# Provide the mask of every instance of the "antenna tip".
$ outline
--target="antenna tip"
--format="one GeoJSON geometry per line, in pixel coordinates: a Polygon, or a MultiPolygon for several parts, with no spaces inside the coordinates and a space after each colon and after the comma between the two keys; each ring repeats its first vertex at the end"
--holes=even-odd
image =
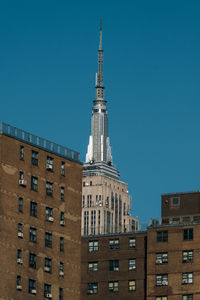
{"type": "Polygon", "coordinates": [[[100,19],[100,31],[102,31],[102,19],[100,19]]]}

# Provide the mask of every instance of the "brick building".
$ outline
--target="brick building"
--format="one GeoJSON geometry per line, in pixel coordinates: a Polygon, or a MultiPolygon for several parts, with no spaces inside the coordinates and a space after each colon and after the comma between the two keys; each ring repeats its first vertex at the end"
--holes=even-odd
{"type": "Polygon", "coordinates": [[[80,247],[81,241],[80,237],[81,217],[81,196],[82,166],[79,160],[79,153],[43,139],[8,125],[0,123],[0,245],[0,299],[8,300],[13,299],[25,300],[34,299],[69,299],[80,300],[80,247]]]}

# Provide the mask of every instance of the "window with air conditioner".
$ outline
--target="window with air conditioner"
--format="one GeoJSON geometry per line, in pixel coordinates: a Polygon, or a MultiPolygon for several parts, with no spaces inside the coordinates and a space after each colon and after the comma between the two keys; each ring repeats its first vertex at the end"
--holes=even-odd
{"type": "Polygon", "coordinates": [[[21,291],[22,289],[21,281],[21,277],[19,274],[17,277],[16,283],[16,287],[18,291],[21,291]]]}
{"type": "Polygon", "coordinates": [[[90,252],[94,252],[99,250],[99,241],[97,240],[93,240],[95,241],[89,241],[88,246],[88,251],[90,252]]]}
{"type": "Polygon", "coordinates": [[[64,201],[65,191],[64,187],[61,187],[60,190],[60,195],[61,201],[64,201]]]}
{"type": "Polygon", "coordinates": [[[65,174],[65,162],[61,162],[61,175],[64,176],[65,174]]]}
{"type": "Polygon", "coordinates": [[[109,260],[109,271],[116,272],[120,271],[119,270],[119,260],[109,260]]]}
{"type": "Polygon", "coordinates": [[[185,250],[183,251],[182,252],[182,262],[185,263],[189,263],[193,262],[193,250],[185,250]]]}
{"type": "Polygon", "coordinates": [[[62,262],[60,262],[59,267],[59,276],[63,277],[64,275],[64,263],[62,262]]]}
{"type": "Polygon", "coordinates": [[[91,261],[93,262],[88,262],[88,272],[91,273],[99,271],[98,270],[98,262],[96,261],[91,261]]]}
{"type": "Polygon", "coordinates": [[[17,262],[18,264],[22,264],[23,263],[22,256],[22,251],[23,250],[19,249],[17,251],[17,262]]]}
{"type": "Polygon", "coordinates": [[[156,264],[167,264],[168,262],[168,253],[166,252],[162,252],[164,253],[156,253],[156,264]]]}
{"type": "Polygon", "coordinates": [[[24,174],[21,170],[19,173],[19,185],[25,187],[26,187],[27,183],[27,182],[24,178],[24,174]]]}
{"type": "Polygon", "coordinates": [[[88,283],[88,294],[97,294],[98,292],[98,283],[94,282],[95,283],[88,283]]]}
{"type": "Polygon", "coordinates": [[[185,272],[187,273],[182,273],[182,284],[192,284],[193,282],[193,273],[191,272],[185,272]]]}
{"type": "Polygon", "coordinates": [[[129,271],[137,269],[136,268],[136,259],[129,259],[129,271]]]}
{"type": "Polygon", "coordinates": [[[60,212],[60,225],[63,226],[65,225],[64,214],[64,212],[60,212]]]}
{"type": "Polygon", "coordinates": [[[23,225],[20,223],[18,223],[18,238],[23,238],[23,225]]]}
{"type": "Polygon", "coordinates": [[[132,249],[136,248],[136,238],[129,238],[129,248],[133,248],[132,249]]]}
{"type": "Polygon", "coordinates": [[[51,285],[46,283],[44,285],[44,297],[48,299],[51,299],[52,298],[51,289],[51,285]]]}
{"type": "Polygon", "coordinates": [[[45,211],[46,215],[46,219],[47,221],[52,222],[54,221],[53,214],[53,209],[49,207],[46,207],[45,211]]]}
{"type": "Polygon", "coordinates": [[[45,258],[44,263],[44,271],[48,273],[51,273],[52,264],[52,260],[49,258],[45,258]]]}
{"type": "Polygon", "coordinates": [[[53,171],[53,167],[54,159],[52,157],[48,156],[47,155],[46,164],[46,169],[49,171],[53,171]]]}
{"type": "Polygon", "coordinates": [[[30,294],[32,294],[36,295],[36,281],[31,279],[29,279],[29,284],[28,289],[30,294]]]}

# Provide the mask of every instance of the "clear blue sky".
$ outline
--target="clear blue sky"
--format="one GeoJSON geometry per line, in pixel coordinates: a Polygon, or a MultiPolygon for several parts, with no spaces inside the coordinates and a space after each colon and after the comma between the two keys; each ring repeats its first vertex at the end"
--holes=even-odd
{"type": "Polygon", "coordinates": [[[153,217],[160,216],[160,197],[161,193],[195,190],[200,190],[200,1],[156,0],[97,1],[93,0],[61,1],[42,0],[30,1],[7,1],[0,2],[0,120],[81,152],[81,160],[84,161],[89,137],[92,102],[95,96],[94,81],[97,68],[97,55],[99,20],[103,20],[104,77],[105,91],[109,112],[109,128],[114,162],[121,174],[121,179],[128,183],[130,192],[133,197],[134,214],[138,216],[143,223],[153,217]]]}

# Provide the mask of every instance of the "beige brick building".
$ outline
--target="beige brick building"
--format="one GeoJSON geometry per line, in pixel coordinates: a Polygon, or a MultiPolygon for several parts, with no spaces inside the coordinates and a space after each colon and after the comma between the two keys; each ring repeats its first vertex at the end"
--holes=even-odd
{"type": "Polygon", "coordinates": [[[69,299],[80,300],[80,252],[81,241],[80,237],[81,215],[81,192],[82,170],[78,153],[8,125],[1,123],[0,128],[0,246],[0,299],[5,300],[53,299],[58,300],[69,299]]]}

